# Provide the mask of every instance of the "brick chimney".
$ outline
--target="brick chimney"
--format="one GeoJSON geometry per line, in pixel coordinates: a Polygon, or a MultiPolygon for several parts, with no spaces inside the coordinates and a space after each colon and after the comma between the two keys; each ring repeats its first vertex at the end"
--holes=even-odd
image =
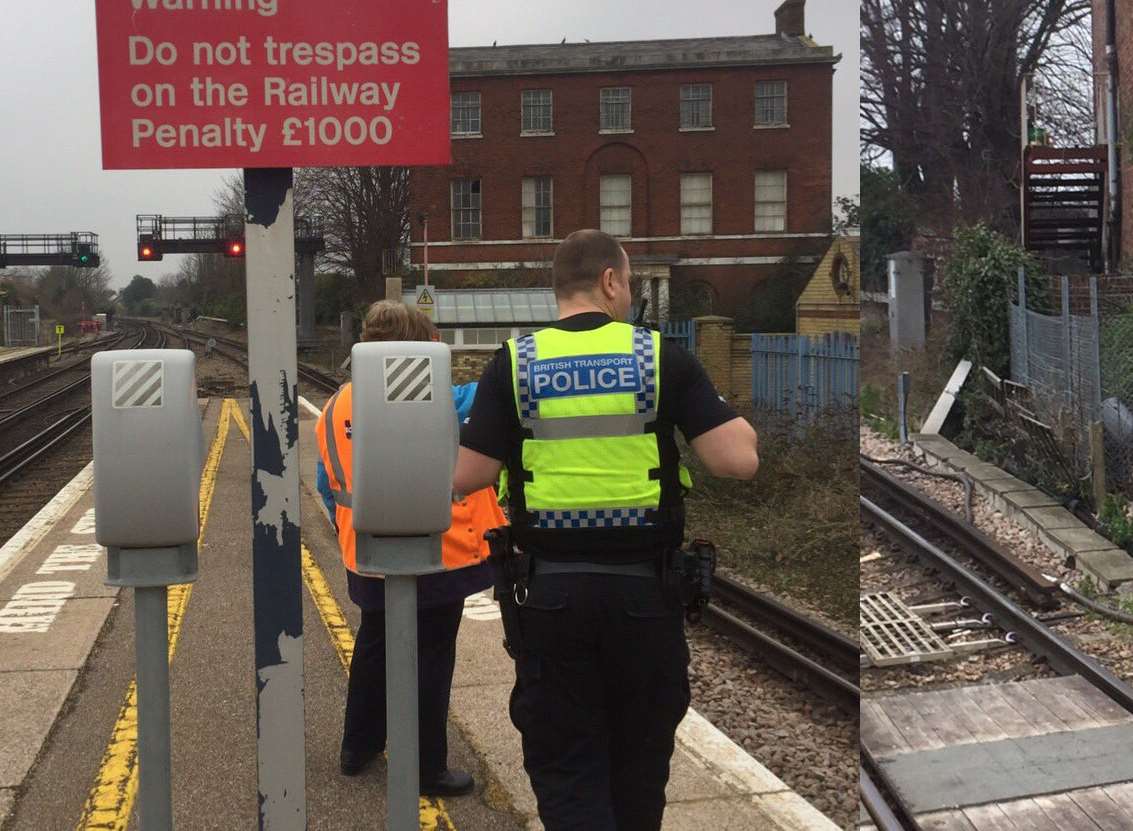
{"type": "Polygon", "coordinates": [[[776,24],[776,35],[805,36],[805,0],[785,0],[774,12],[776,24]]]}

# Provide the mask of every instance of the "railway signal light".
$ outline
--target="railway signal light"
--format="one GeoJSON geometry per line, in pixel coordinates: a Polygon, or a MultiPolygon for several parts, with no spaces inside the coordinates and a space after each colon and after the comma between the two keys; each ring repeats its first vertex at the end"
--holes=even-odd
{"type": "Polygon", "coordinates": [[[235,258],[239,258],[244,256],[244,240],[240,239],[226,241],[224,253],[226,257],[235,258]]]}
{"type": "Polygon", "coordinates": [[[143,241],[138,243],[138,261],[160,261],[164,258],[161,250],[153,241],[143,241]]]}
{"type": "Polygon", "coordinates": [[[73,264],[77,267],[93,267],[98,265],[98,261],[93,252],[93,246],[89,243],[76,243],[72,244],[71,257],[73,264]]]}

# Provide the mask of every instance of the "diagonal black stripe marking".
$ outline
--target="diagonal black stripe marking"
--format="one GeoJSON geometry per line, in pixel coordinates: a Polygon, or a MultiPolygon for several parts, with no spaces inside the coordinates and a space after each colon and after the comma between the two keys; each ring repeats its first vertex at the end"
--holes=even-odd
{"type": "Polygon", "coordinates": [[[140,373],[137,378],[133,379],[125,389],[121,390],[116,399],[116,406],[128,406],[133,400],[138,390],[142,388],[156,375],[161,374],[161,365],[157,363],[149,366],[144,372],[140,373]]]}
{"type": "Polygon", "coordinates": [[[422,392],[423,392],[431,387],[431,373],[427,371],[422,378],[421,383],[416,386],[411,393],[406,396],[406,400],[416,401],[422,392]]]}
{"type": "Polygon", "coordinates": [[[386,377],[387,388],[395,384],[405,371],[409,369],[415,359],[409,357],[399,359],[401,362],[395,366],[392,372],[387,370],[387,379],[386,377]]]}
{"type": "Polygon", "coordinates": [[[423,372],[429,375],[430,369],[428,359],[422,358],[417,361],[417,366],[412,370],[404,375],[399,384],[388,394],[387,398],[401,401],[404,391],[417,383],[421,377],[423,372]]]}
{"type": "Polygon", "coordinates": [[[130,403],[135,405],[144,406],[155,406],[151,403],[149,403],[149,399],[153,397],[156,392],[159,398],[162,386],[161,379],[157,378],[153,383],[146,387],[144,391],[140,392],[130,403]]]}
{"type": "Polygon", "coordinates": [[[114,380],[115,389],[122,389],[125,384],[129,382],[131,378],[148,366],[147,362],[130,362],[116,364],[116,374],[114,380]]]}

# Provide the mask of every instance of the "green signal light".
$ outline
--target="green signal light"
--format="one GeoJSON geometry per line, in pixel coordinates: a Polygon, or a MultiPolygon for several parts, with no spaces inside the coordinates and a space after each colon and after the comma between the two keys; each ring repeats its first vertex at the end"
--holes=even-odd
{"type": "Polygon", "coordinates": [[[88,263],[90,258],[89,255],[83,254],[79,256],[79,262],[83,264],[88,263]]]}

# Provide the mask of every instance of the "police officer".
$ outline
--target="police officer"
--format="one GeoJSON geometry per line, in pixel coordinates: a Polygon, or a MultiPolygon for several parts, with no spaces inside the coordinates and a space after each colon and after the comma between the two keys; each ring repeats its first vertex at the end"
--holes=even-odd
{"type": "Polygon", "coordinates": [[[483,373],[468,422],[464,425],[453,487],[460,494],[490,485],[505,468],[513,543],[531,558],[529,583],[517,596],[519,632],[510,634],[517,668],[509,715],[522,736],[524,761],[546,831],[656,831],[661,825],[675,731],[689,704],[688,653],[679,601],[659,578],[664,557],[681,546],[684,526],[683,493],[692,484],[681,462],[674,431],[679,429],[711,474],[744,479],[753,478],[759,465],[755,430],[719,397],[698,360],[654,331],[625,323],[631,306],[630,260],[615,238],[594,229],[573,232],[556,250],[552,274],[560,318],[552,327],[506,342],[483,373]]]}

